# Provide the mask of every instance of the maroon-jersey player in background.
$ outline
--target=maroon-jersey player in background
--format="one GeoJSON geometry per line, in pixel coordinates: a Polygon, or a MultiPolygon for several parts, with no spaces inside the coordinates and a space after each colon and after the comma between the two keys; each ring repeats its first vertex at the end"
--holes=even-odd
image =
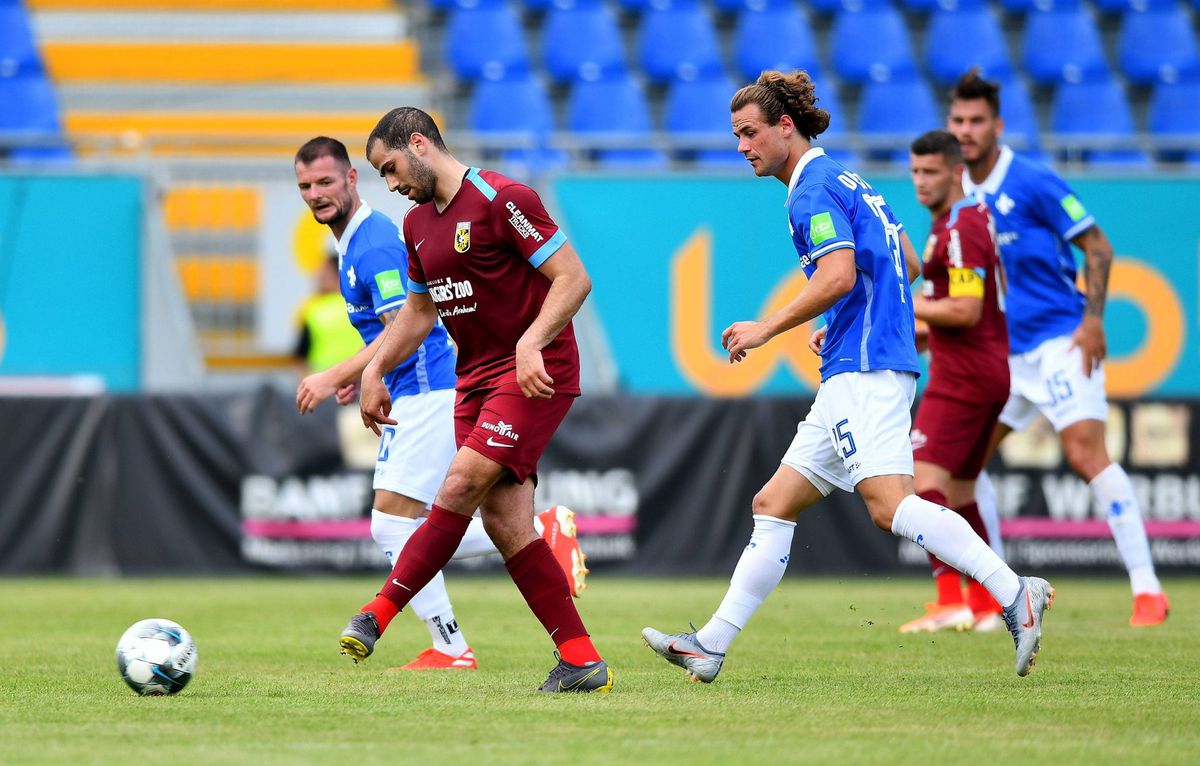
{"type": "MultiPolygon", "coordinates": [[[[914,487],[921,497],[959,512],[985,542],[989,536],[974,500],[975,482],[982,468],[991,434],[1009,394],[1008,338],[1003,309],[1001,270],[990,215],[985,204],[965,197],[962,187],[964,160],[958,140],[948,132],[935,129],[912,142],[910,154],[911,175],[918,199],[934,217],[923,263],[924,293],[914,297],[914,315],[928,325],[928,342],[931,355],[930,378],[913,423],[914,487]]],[[[999,630],[1001,608],[982,585],[970,579],[964,599],[960,573],[931,554],[930,559],[937,586],[937,601],[926,604],[926,614],[901,626],[901,633],[946,630],[999,630]]]]}

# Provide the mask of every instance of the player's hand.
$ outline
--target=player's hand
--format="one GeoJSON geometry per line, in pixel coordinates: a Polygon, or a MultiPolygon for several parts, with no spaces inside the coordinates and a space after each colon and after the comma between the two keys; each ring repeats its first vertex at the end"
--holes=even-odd
{"type": "Polygon", "coordinates": [[[1090,377],[1091,373],[1098,368],[1107,354],[1105,334],[1101,318],[1091,315],[1085,315],[1079,326],[1072,335],[1071,349],[1080,348],[1082,368],[1085,377],[1090,377]]]}
{"type": "Polygon", "coordinates": [[[303,415],[313,412],[320,403],[337,392],[337,385],[330,380],[328,375],[324,372],[319,372],[308,376],[303,379],[297,389],[296,403],[299,413],[303,415]]]}
{"type": "Polygon", "coordinates": [[[738,362],[746,357],[746,352],[750,349],[762,346],[772,337],[764,322],[755,321],[736,322],[727,328],[722,335],[722,345],[729,353],[730,363],[738,362]]]}
{"type": "Polygon", "coordinates": [[[338,405],[345,406],[355,401],[359,392],[359,385],[356,381],[339,387],[336,392],[335,398],[338,405]]]}
{"type": "Polygon", "coordinates": [[[545,369],[543,356],[540,350],[518,344],[516,351],[516,369],[517,381],[523,393],[527,398],[538,399],[549,399],[554,395],[553,380],[548,374],[545,369]]]}
{"type": "Polygon", "coordinates": [[[396,425],[396,421],[389,417],[392,404],[390,395],[382,380],[382,376],[373,370],[371,365],[363,372],[360,395],[360,413],[364,426],[371,430],[377,435],[381,435],[380,425],[396,425]]]}
{"type": "Polygon", "coordinates": [[[827,333],[827,327],[821,327],[814,331],[810,337],[808,344],[809,349],[815,354],[820,356],[827,333]]]}

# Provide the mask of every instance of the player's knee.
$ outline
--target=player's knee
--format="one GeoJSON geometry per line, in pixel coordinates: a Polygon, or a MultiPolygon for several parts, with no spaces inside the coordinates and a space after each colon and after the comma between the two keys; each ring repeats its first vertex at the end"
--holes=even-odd
{"type": "Polygon", "coordinates": [[[776,493],[763,489],[756,494],[752,503],[752,511],[754,515],[760,515],[783,519],[790,521],[795,521],[799,514],[799,510],[794,510],[776,493]]]}
{"type": "Polygon", "coordinates": [[[464,507],[468,506],[475,507],[479,502],[473,499],[480,494],[481,484],[476,478],[463,471],[452,469],[446,476],[439,492],[439,503],[448,508],[456,509],[460,506],[464,507]]]}
{"type": "Polygon", "coordinates": [[[868,507],[871,519],[877,527],[884,531],[891,532],[895,509],[881,506],[868,507]]]}
{"type": "Polygon", "coordinates": [[[1063,442],[1064,455],[1068,463],[1075,472],[1087,481],[1102,471],[1110,462],[1103,443],[1095,444],[1091,440],[1077,439],[1070,439],[1063,442]]]}

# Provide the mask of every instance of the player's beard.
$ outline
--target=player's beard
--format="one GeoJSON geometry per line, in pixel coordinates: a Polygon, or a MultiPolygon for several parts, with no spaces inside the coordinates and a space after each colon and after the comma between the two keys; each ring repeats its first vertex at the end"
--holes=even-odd
{"type": "Polygon", "coordinates": [[[333,206],[324,209],[320,212],[312,210],[314,218],[318,223],[333,226],[343,221],[347,218],[351,205],[351,201],[348,197],[347,199],[338,199],[328,200],[333,206]]]}
{"type": "Polygon", "coordinates": [[[409,152],[408,169],[413,181],[408,184],[410,190],[409,197],[416,204],[423,204],[433,200],[436,189],[437,179],[436,172],[426,163],[415,155],[409,152]]]}

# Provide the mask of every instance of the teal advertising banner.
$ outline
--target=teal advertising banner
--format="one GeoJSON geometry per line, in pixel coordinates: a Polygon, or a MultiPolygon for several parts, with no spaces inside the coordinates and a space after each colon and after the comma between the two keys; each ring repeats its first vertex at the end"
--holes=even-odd
{"type": "Polygon", "coordinates": [[[0,176],[0,375],[43,376],[95,375],[111,390],[134,390],[139,385],[142,203],[142,181],[127,177],[0,176]]]}
{"type": "MultiPolygon", "coordinates": [[[[761,393],[784,395],[816,390],[818,359],[805,348],[810,328],[798,328],[753,352],[739,365],[730,365],[720,346],[720,331],[735,321],[759,318],[790,300],[805,282],[790,240],[784,205],[787,189],[775,179],[757,179],[747,171],[747,177],[561,177],[551,187],[562,221],[588,267],[594,283],[592,298],[609,341],[623,388],[631,393],[739,396],[761,393]]],[[[1200,316],[1200,219],[1191,213],[1192,200],[1200,195],[1200,178],[1086,178],[1070,179],[1076,193],[1108,235],[1116,251],[1105,322],[1109,346],[1107,381],[1111,396],[1200,396],[1200,355],[1196,331],[1200,316]]],[[[891,205],[920,253],[929,228],[929,214],[917,203],[907,178],[874,178],[866,177],[891,205]]]]}

